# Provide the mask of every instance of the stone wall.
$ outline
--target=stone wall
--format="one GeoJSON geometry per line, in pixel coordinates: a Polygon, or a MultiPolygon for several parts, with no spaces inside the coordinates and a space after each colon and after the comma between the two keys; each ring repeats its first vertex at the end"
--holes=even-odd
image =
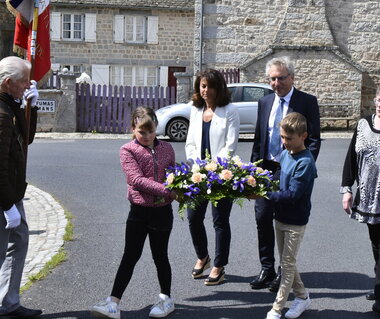
{"type": "MultiPolygon", "coordinates": [[[[124,44],[114,43],[113,38],[113,33],[114,15],[119,14],[131,13],[132,11],[114,8],[110,9],[96,8],[81,8],[80,6],[67,8],[54,5],[51,10],[61,12],[73,12],[73,8],[77,13],[96,13],[97,26],[96,29],[97,40],[93,43],[87,42],[78,42],[56,41],[51,41],[51,50],[53,54],[52,63],[71,64],[84,64],[84,72],[91,74],[91,64],[111,64],[165,66],[183,66],[192,71],[193,51],[193,35],[194,13],[186,11],[176,11],[150,10],[149,13],[158,17],[158,30],[159,44],[124,44]]],[[[138,11],[138,13],[143,13],[143,11],[138,11]]]]}
{"type": "Polygon", "coordinates": [[[13,41],[14,29],[14,18],[12,14],[7,10],[5,3],[0,3],[0,59],[1,59],[12,54],[13,41]]]}
{"type": "MultiPolygon", "coordinates": [[[[349,115],[364,115],[373,112],[373,99],[377,85],[380,85],[380,2],[376,0],[276,0],[253,1],[232,0],[205,0],[203,8],[203,67],[228,68],[239,67],[242,72],[242,81],[267,81],[264,74],[265,62],[274,55],[288,55],[296,61],[296,87],[316,95],[321,105],[321,113],[327,116],[339,116],[343,113],[349,115]],[[349,109],[342,111],[342,105],[347,104],[349,109]]],[[[195,24],[200,23],[200,0],[196,0],[196,9],[195,24]]],[[[195,47],[195,55],[200,49],[195,47]]],[[[197,44],[197,37],[193,43],[197,44]]]]}

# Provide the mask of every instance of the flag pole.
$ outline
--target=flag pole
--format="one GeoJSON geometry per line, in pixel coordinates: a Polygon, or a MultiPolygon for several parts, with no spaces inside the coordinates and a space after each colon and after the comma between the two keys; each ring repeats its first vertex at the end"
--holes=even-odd
{"type": "MultiPolygon", "coordinates": [[[[30,47],[30,61],[31,65],[30,80],[33,80],[34,78],[35,59],[37,42],[38,21],[39,9],[39,0],[34,0],[34,5],[33,18],[30,47]]],[[[28,147],[29,143],[29,136],[31,112],[31,99],[27,99],[25,110],[26,126],[26,138],[24,142],[25,146],[25,164],[27,160],[28,147]]]]}

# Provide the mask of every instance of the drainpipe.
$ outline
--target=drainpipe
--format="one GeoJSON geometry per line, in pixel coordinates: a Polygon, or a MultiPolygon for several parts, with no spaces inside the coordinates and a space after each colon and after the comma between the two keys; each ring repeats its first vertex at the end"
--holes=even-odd
{"type": "Polygon", "coordinates": [[[203,19],[204,15],[203,8],[203,0],[200,0],[200,22],[199,39],[200,44],[199,53],[199,67],[198,65],[199,71],[202,71],[202,66],[203,48],[203,19]]]}

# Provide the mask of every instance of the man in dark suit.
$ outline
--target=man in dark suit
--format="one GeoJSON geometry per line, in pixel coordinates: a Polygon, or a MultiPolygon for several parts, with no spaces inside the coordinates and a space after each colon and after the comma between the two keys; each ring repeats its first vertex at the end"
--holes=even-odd
{"type": "MultiPolygon", "coordinates": [[[[275,92],[260,99],[258,103],[258,115],[251,158],[252,163],[253,162],[263,159],[262,167],[272,171],[276,179],[280,177],[280,172],[279,157],[283,148],[279,134],[279,122],[287,113],[294,112],[298,112],[306,116],[307,122],[308,136],[305,142],[305,146],[309,148],[316,160],[320,147],[320,119],[318,102],[316,97],[298,90],[293,86],[294,80],[294,66],[288,57],[276,57],[269,61],[266,66],[266,75],[269,77],[270,85],[275,92]]],[[[260,274],[250,283],[252,289],[260,289],[269,287],[270,291],[277,292],[281,279],[281,269],[280,265],[276,275],[274,252],[275,239],[273,223],[274,207],[274,203],[264,198],[260,198],[255,201],[255,215],[257,227],[258,237],[259,256],[262,267],[260,274]]]]}

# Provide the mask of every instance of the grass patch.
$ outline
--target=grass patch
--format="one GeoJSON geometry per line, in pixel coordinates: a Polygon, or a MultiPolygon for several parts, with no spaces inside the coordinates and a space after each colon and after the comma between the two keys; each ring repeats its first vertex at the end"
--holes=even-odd
{"type": "MultiPolygon", "coordinates": [[[[20,294],[21,294],[30,288],[33,283],[43,279],[52,272],[52,270],[67,259],[67,254],[63,246],[58,251],[44,266],[37,274],[28,276],[29,281],[25,285],[20,288],[20,294]]],[[[73,240],[73,222],[72,224],[73,215],[69,212],[65,210],[65,215],[67,222],[65,229],[65,233],[63,237],[64,242],[71,241],[73,240]]]]}
{"type": "Polygon", "coordinates": [[[63,240],[66,241],[72,241],[73,239],[73,225],[72,221],[73,217],[72,213],[69,212],[65,210],[65,215],[67,220],[67,224],[65,228],[65,233],[63,237],[63,240]]]}

